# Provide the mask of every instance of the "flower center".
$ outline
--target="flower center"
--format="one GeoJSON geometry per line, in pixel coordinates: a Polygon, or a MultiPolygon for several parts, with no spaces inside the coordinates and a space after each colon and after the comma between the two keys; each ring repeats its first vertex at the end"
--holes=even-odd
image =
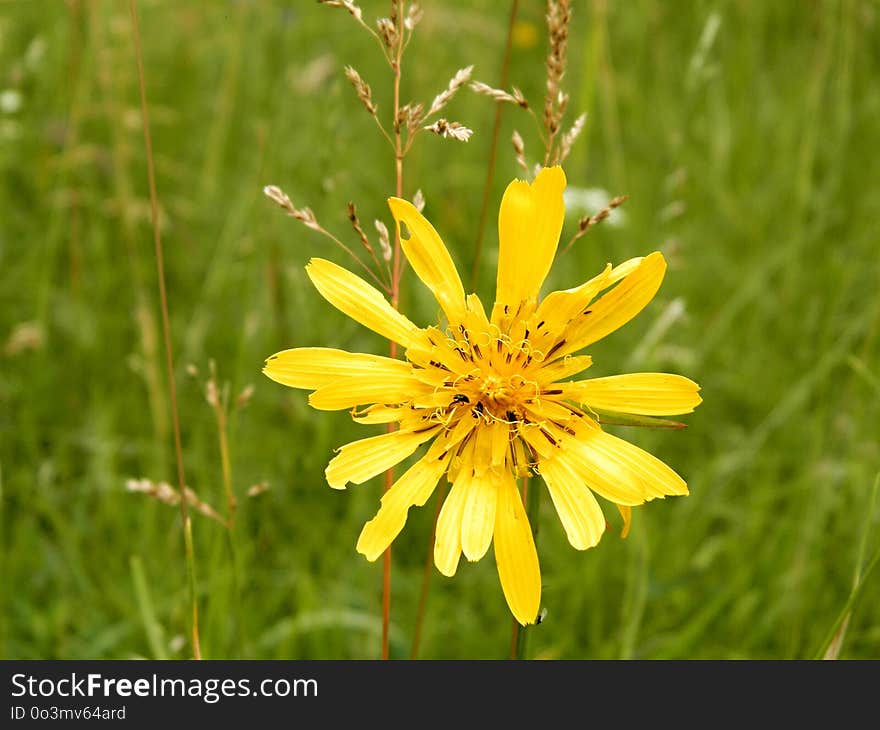
{"type": "Polygon", "coordinates": [[[485,420],[501,420],[511,423],[523,420],[524,406],[533,401],[539,392],[537,384],[527,380],[519,372],[507,377],[496,373],[489,373],[470,382],[469,387],[462,389],[461,401],[467,400],[473,409],[475,417],[481,417],[485,420]]]}
{"type": "Polygon", "coordinates": [[[481,400],[487,401],[491,403],[504,404],[507,402],[507,393],[511,390],[507,380],[495,375],[489,375],[482,381],[480,390],[481,394],[481,400]]]}

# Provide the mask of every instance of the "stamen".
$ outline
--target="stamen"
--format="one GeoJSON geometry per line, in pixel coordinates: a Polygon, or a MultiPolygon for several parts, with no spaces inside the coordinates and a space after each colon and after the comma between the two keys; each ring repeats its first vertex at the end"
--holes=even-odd
{"type": "Polygon", "coordinates": [[[544,435],[547,440],[554,446],[558,446],[558,443],[554,436],[548,432],[544,427],[539,427],[540,432],[544,435]]]}
{"type": "Polygon", "coordinates": [[[562,339],[551,348],[543,359],[548,359],[566,343],[565,339],[562,339]]]}

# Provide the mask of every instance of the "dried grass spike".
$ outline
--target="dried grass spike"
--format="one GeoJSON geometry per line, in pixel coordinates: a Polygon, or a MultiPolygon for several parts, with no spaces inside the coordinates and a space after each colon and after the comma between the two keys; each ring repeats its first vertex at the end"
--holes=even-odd
{"type": "Polygon", "coordinates": [[[543,124],[547,134],[546,145],[545,164],[550,162],[554,139],[560,128],[568,97],[560,88],[567,64],[567,44],[571,15],[570,0],[548,0],[547,20],[549,36],[549,50],[546,62],[546,92],[543,111],[543,124]]]}
{"type": "Polygon", "coordinates": [[[578,221],[578,229],[566,246],[564,250],[565,252],[592,227],[606,220],[610,215],[612,211],[628,200],[629,195],[621,195],[612,199],[607,206],[603,207],[600,211],[592,216],[585,216],[578,221]]]}
{"type": "Polygon", "coordinates": [[[345,66],[345,75],[355,89],[358,96],[363,105],[370,114],[375,117],[377,113],[377,107],[372,98],[371,88],[368,83],[364,81],[357,71],[351,66],[345,66]]]}
{"type": "Polygon", "coordinates": [[[423,212],[425,205],[425,199],[422,190],[418,189],[413,197],[412,202],[414,206],[420,213],[423,212]]]}
{"type": "Polygon", "coordinates": [[[530,177],[530,170],[526,161],[525,156],[524,141],[518,131],[514,130],[511,139],[517,164],[523,171],[527,179],[530,177]]]}
{"type": "Polygon", "coordinates": [[[432,124],[423,128],[444,138],[451,138],[460,141],[467,142],[472,135],[474,131],[456,122],[450,122],[442,117],[432,124]]]}
{"type": "Polygon", "coordinates": [[[520,90],[514,87],[512,93],[492,87],[482,82],[476,81],[469,85],[474,92],[481,95],[488,96],[498,101],[515,104],[525,109],[529,108],[529,104],[520,90]]]}
{"type": "Polygon", "coordinates": [[[423,12],[418,2],[411,2],[408,8],[407,14],[404,23],[405,28],[411,33],[419,22],[420,22],[423,16],[423,12]]]}
{"type": "Polygon", "coordinates": [[[344,8],[358,21],[362,22],[362,11],[360,7],[351,0],[319,0],[320,3],[330,7],[344,8]]]}
{"type": "Polygon", "coordinates": [[[373,249],[365,233],[360,224],[355,204],[352,202],[347,203],[348,218],[353,228],[367,252],[373,255],[373,249]]]}
{"type": "Polygon", "coordinates": [[[249,384],[238,395],[235,402],[235,407],[238,409],[243,409],[248,405],[255,391],[255,388],[253,384],[249,384]]]}
{"type": "Polygon", "coordinates": [[[390,242],[389,233],[385,224],[381,220],[375,219],[374,224],[378,234],[380,247],[382,253],[382,257],[387,263],[391,260],[393,251],[390,242]]]}
{"type": "Polygon", "coordinates": [[[386,47],[390,50],[396,47],[398,40],[397,28],[392,20],[388,18],[379,18],[377,21],[377,27],[381,38],[386,47]]]}
{"type": "Polygon", "coordinates": [[[246,492],[247,497],[252,498],[264,493],[270,489],[268,482],[264,481],[253,485],[248,488],[246,492]]]}
{"type": "Polygon", "coordinates": [[[447,88],[433,99],[432,103],[426,116],[429,117],[441,110],[452,98],[455,94],[463,85],[469,81],[473,70],[473,64],[472,65],[459,69],[449,82],[447,88]]]}
{"type": "Polygon", "coordinates": [[[560,139],[559,151],[556,160],[557,163],[562,163],[567,158],[571,151],[573,145],[583,130],[587,117],[586,113],[582,113],[574,122],[571,127],[560,139]]]}

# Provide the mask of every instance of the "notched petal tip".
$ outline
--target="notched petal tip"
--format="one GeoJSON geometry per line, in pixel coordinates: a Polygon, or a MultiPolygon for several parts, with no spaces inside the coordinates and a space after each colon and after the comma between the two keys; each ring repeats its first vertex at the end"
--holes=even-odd
{"type": "Polygon", "coordinates": [[[533,186],[540,181],[543,184],[548,184],[561,189],[565,188],[567,184],[567,179],[563,168],[558,165],[548,167],[543,167],[532,183],[533,186]]]}

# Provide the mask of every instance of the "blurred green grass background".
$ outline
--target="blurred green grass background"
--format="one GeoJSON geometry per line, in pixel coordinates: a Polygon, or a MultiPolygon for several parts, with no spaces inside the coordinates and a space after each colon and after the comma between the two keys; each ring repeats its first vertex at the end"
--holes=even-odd
{"type": "MultiPolygon", "coordinates": [[[[636,321],[592,348],[595,375],[638,370],[681,372],[701,383],[705,401],[682,432],[619,430],[685,475],[692,494],[639,508],[627,541],[610,531],[593,551],[572,551],[546,498],[538,538],[548,619],[530,633],[529,654],[545,658],[801,658],[814,656],[849,595],[863,535],[870,553],[880,542],[880,514],[868,512],[880,457],[880,370],[878,366],[880,170],[880,7],[870,0],[752,2],[575,2],[566,85],[572,112],[588,111],[587,128],[566,166],[570,186],[630,194],[620,225],[599,225],[556,263],[547,287],[572,287],[611,263],[660,248],[671,264],[660,295],[636,321]]],[[[327,488],[322,471],[336,446],[373,432],[347,417],[309,410],[304,393],[281,388],[259,374],[264,357],[285,347],[319,345],[382,353],[386,343],[336,312],[311,288],[302,266],[314,254],[348,263],[322,240],[264,199],[261,187],[274,182],[336,233],[351,241],[344,205],[353,199],[366,223],[382,216],[395,179],[391,155],[341,73],[351,62],[372,86],[382,113],[390,108],[390,76],[371,40],[345,13],[309,2],[140,0],[139,7],[158,179],[187,481],[205,500],[222,509],[224,501],[216,428],[201,382],[185,375],[189,363],[205,374],[212,358],[232,396],[253,383],[253,400],[229,422],[233,481],[241,503],[234,535],[197,514],[194,523],[203,651],[208,658],[372,658],[379,653],[381,563],[369,564],[353,550],[362,525],[377,509],[381,480],[340,492],[327,488]],[[271,488],[257,498],[244,497],[247,486],[266,480],[271,488]]],[[[174,481],[134,55],[127,3],[115,0],[0,2],[0,477],[3,543],[0,654],[7,658],[185,657],[188,607],[179,510],[124,490],[129,477],[174,481]]],[[[471,267],[494,106],[464,89],[446,111],[477,132],[467,145],[426,136],[418,141],[405,169],[405,195],[424,190],[427,210],[466,276],[471,267]]],[[[508,3],[428,0],[404,69],[404,98],[429,102],[459,67],[475,63],[475,78],[497,84],[506,30],[508,3]]],[[[508,653],[511,622],[490,556],[448,580],[434,572],[421,656],[441,658],[501,658],[508,653]]],[[[391,656],[408,656],[434,502],[411,515],[394,549],[391,656]]],[[[522,0],[509,79],[540,107],[546,48],[542,1],[522,0]]],[[[862,593],[840,656],[880,657],[880,579],[875,575],[862,593]]],[[[516,126],[534,162],[540,145],[524,112],[507,108],[489,216],[492,221],[505,184],[517,173],[508,141],[516,126]]],[[[435,306],[411,275],[404,282],[403,308],[421,325],[435,320],[435,306]]],[[[494,282],[495,224],[490,224],[478,291],[488,299],[494,282]]],[[[362,0],[367,20],[387,14],[387,2],[362,0]]],[[[563,241],[585,212],[571,208],[563,241]]]]}

